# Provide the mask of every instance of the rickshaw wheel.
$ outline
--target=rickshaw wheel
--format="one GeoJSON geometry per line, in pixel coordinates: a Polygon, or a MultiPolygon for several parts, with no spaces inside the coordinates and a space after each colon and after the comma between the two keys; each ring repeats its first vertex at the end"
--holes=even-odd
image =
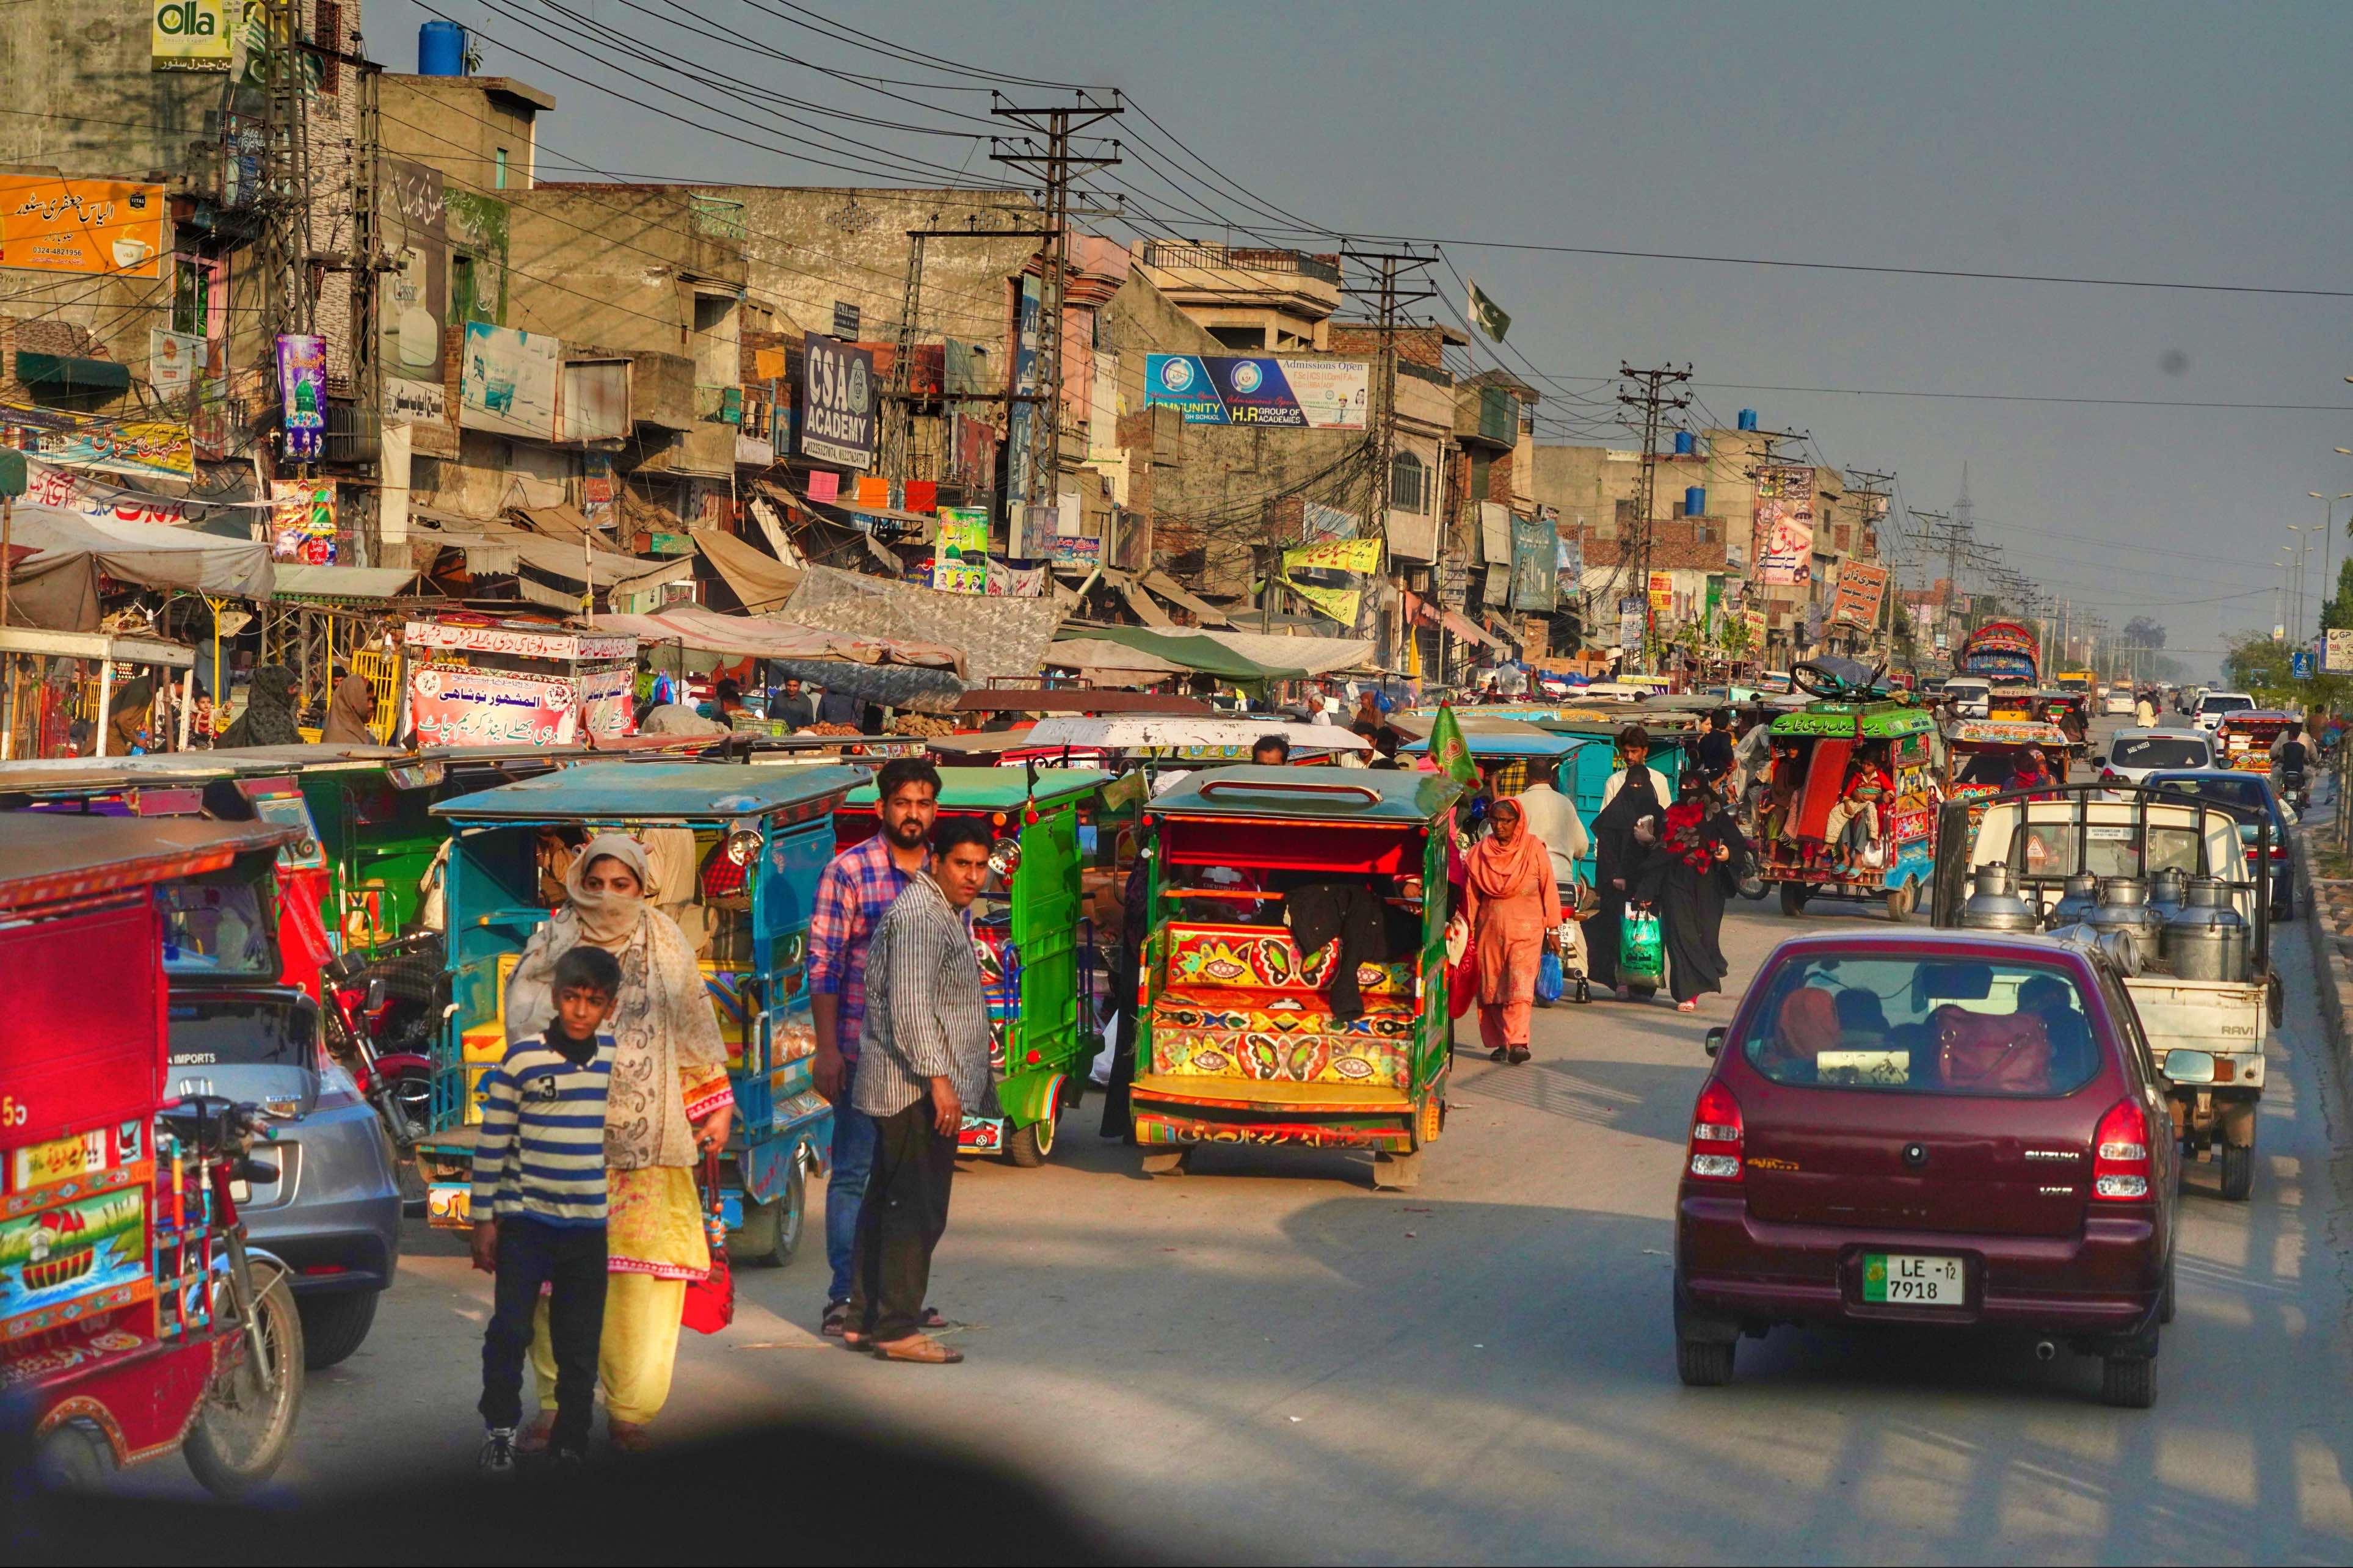
{"type": "Polygon", "coordinates": [[[1908,920],[1916,906],[1917,897],[1916,883],[1906,882],[1889,889],[1885,897],[1886,906],[1890,919],[1900,923],[1908,920]]]}
{"type": "Polygon", "coordinates": [[[743,1226],[728,1238],[729,1260],[758,1268],[779,1268],[787,1264],[797,1252],[802,1235],[806,1210],[805,1173],[797,1165],[787,1179],[785,1192],[775,1201],[757,1203],[745,1199],[743,1226]]]}
{"type": "Polygon", "coordinates": [[[1014,1131],[1006,1142],[1007,1156],[1012,1164],[1020,1168],[1036,1168],[1047,1163],[1055,1146],[1056,1117],[1060,1108],[1059,1101],[1048,1108],[1047,1114],[1038,1121],[1014,1131]]]}
{"type": "Polygon", "coordinates": [[[1804,912],[1807,900],[1807,889],[1802,883],[1784,881],[1778,884],[1780,910],[1785,916],[1799,916],[1804,912]]]}

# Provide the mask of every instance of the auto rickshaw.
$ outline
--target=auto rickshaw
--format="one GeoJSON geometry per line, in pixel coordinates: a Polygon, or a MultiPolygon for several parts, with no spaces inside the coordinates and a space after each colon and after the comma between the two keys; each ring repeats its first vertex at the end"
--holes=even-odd
{"type": "Polygon", "coordinates": [[[2238,771],[2268,773],[2272,767],[2271,748],[2290,727],[2299,722],[2295,716],[2280,710],[2251,710],[2231,712],[2221,720],[2214,735],[2215,766],[2238,771]]]}
{"type": "Polygon", "coordinates": [[[2030,747],[2041,748],[2056,782],[2065,784],[2074,760],[2084,748],[2055,725],[2047,722],[1991,720],[1957,720],[1944,730],[1946,756],[1943,789],[1946,799],[1977,799],[2006,790],[2019,757],[2030,747]]]}
{"type": "Polygon", "coordinates": [[[816,1047],[804,981],[805,942],[818,875],[835,849],[831,817],[865,771],[836,764],[778,769],[737,763],[590,762],[435,805],[453,834],[446,882],[451,1011],[434,1051],[433,1131],[417,1143],[432,1224],[467,1226],[472,1142],[480,1117],[478,1080],[506,1054],[505,991],[517,959],[562,893],[551,890],[543,852],[562,854],[597,831],[683,830],[693,834],[699,884],[685,900],[658,889],[696,945],[726,1048],[736,1113],[720,1183],[733,1258],[773,1267],[788,1261],[800,1241],[806,1173],[821,1167],[831,1140],[832,1108],[814,1089],[809,1066],[816,1047]]]}
{"type": "Polygon", "coordinates": [[[2037,717],[2060,728],[2079,743],[2088,739],[2092,712],[2092,699],[2089,691],[2061,688],[2045,688],[2036,691],[2034,705],[2037,717]]]}
{"type": "Polygon", "coordinates": [[[1757,878],[1767,886],[1778,886],[1782,912],[1799,915],[1811,895],[1884,899],[1891,920],[1907,920],[1933,874],[1937,742],[1936,723],[1928,713],[1906,701],[1888,700],[1868,689],[1861,694],[1843,692],[1773,719],[1768,731],[1776,755],[1775,806],[1769,807],[1757,844],[1757,878]],[[1837,836],[1831,819],[1846,789],[1850,762],[1874,763],[1894,781],[1894,796],[1878,800],[1879,834],[1851,866],[1835,864],[1830,854],[1837,836]],[[1783,788],[1778,771],[1792,757],[1798,769],[1793,788],[1783,788]]]}
{"type": "MultiPolygon", "coordinates": [[[[1097,799],[1111,775],[1092,769],[943,767],[939,815],[982,817],[997,834],[990,883],[973,908],[973,933],[989,1006],[991,1068],[1002,1116],[965,1118],[958,1139],[961,1152],[1002,1156],[1027,1169],[1044,1163],[1055,1148],[1058,1114],[1079,1102],[1102,1040],[1093,995],[1098,964],[1092,921],[1083,919],[1081,812],[1097,799]]],[[[834,816],[835,844],[851,847],[880,830],[877,789],[869,783],[851,791],[834,816]]]]}
{"type": "Polygon", "coordinates": [[[1446,847],[1463,786],[1445,774],[1382,770],[1326,773],[1247,764],[1196,773],[1145,807],[1149,933],[1142,958],[1133,1114],[1148,1173],[1173,1173],[1205,1142],[1373,1150],[1375,1184],[1387,1189],[1414,1186],[1420,1153],[1443,1130],[1451,1054],[1444,930],[1446,847]],[[1312,921],[1354,931],[1305,950],[1293,932],[1312,921]]]}
{"type": "Polygon", "coordinates": [[[85,1483],[105,1470],[179,1450],[207,1489],[232,1497],[268,1480],[292,1445],[305,1378],[302,1331],[286,1265],[247,1243],[238,1207],[251,1184],[279,1182],[280,1162],[252,1157],[268,1113],[213,1095],[165,1101],[169,1060],[167,950],[197,965],[225,940],[263,972],[275,965],[266,906],[273,860],[295,831],[266,822],[17,813],[0,814],[0,974],[8,977],[8,1004],[0,1013],[0,1384],[51,1468],[85,1483]]]}

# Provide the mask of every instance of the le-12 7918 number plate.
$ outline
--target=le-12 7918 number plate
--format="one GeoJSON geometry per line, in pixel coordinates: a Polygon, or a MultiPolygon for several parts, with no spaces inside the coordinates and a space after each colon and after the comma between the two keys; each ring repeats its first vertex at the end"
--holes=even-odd
{"type": "Polygon", "coordinates": [[[1866,1254],[1863,1258],[1862,1298],[1865,1302],[1879,1304],[1959,1307],[1965,1304],[1965,1279],[1962,1259],[1950,1257],[1894,1254],[1866,1254]]]}

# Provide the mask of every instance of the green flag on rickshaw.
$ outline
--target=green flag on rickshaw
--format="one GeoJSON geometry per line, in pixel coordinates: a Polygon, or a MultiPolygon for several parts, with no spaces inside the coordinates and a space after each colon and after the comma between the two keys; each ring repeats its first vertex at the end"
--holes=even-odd
{"type": "Polygon", "coordinates": [[[1474,792],[1481,781],[1469,749],[1451,704],[1441,704],[1432,725],[1429,739],[1429,753],[1440,771],[1451,776],[1474,792]]]}

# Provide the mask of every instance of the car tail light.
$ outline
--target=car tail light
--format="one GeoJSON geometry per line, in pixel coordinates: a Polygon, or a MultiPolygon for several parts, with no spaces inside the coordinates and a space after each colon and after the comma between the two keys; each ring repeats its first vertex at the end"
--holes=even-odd
{"type": "Polygon", "coordinates": [[[1694,1179],[1736,1183],[1742,1179],[1744,1165],[1744,1124],[1739,1104],[1729,1089],[1719,1080],[1711,1079],[1704,1088],[1696,1102],[1690,1134],[1687,1171],[1694,1179]]]}
{"type": "Polygon", "coordinates": [[[2149,1197],[2151,1167],[2147,1116],[2140,1106],[2128,1100],[2119,1102],[2102,1117],[2095,1131],[2093,1170],[2094,1198],[2114,1201],[2139,1201],[2149,1197]]]}
{"type": "Polygon", "coordinates": [[[2100,782],[2122,784],[2130,782],[2127,776],[2110,767],[2104,767],[2100,775],[2100,782]]]}

